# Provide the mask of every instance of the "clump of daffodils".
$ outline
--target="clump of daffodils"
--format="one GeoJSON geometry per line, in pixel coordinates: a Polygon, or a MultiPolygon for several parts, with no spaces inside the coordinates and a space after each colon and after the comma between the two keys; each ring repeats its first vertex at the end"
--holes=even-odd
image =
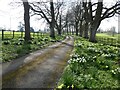
{"type": "Polygon", "coordinates": [[[116,57],[118,55],[114,54],[102,54],[102,56],[107,58],[116,57]]]}
{"type": "Polygon", "coordinates": [[[86,62],[86,61],[85,57],[78,57],[76,58],[72,58],[68,61],[69,65],[71,63],[82,63],[86,62]]]}
{"type": "Polygon", "coordinates": [[[116,68],[117,69],[111,70],[112,73],[115,74],[120,73],[120,68],[116,68]]]}
{"type": "Polygon", "coordinates": [[[68,86],[66,87],[66,85],[62,84],[60,85],[56,88],[61,89],[65,87],[67,88],[71,88],[69,87],[73,88],[74,88],[74,87],[73,83],[71,86],[68,86]]]}
{"type": "Polygon", "coordinates": [[[84,45],[82,43],[78,43],[74,45],[77,47],[82,47],[84,45]]]}
{"type": "Polygon", "coordinates": [[[58,89],[62,89],[64,86],[64,84],[62,84],[57,87],[58,89]]]}
{"type": "Polygon", "coordinates": [[[92,47],[88,47],[87,49],[92,52],[95,52],[96,49],[92,47]]]}

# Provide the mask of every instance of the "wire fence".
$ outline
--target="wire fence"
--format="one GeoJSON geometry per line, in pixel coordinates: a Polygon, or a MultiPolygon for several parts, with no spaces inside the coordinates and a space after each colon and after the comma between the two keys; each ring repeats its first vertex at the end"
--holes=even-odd
{"type": "Polygon", "coordinates": [[[120,47],[120,40],[118,38],[114,38],[102,37],[98,37],[96,38],[98,42],[103,43],[107,45],[117,46],[120,47]]]}
{"type": "MultiPolygon", "coordinates": [[[[2,39],[3,40],[8,40],[16,38],[24,38],[25,36],[25,31],[21,31],[9,30],[0,30],[0,36],[2,39]]],[[[31,32],[30,35],[31,33],[31,38],[39,38],[39,37],[47,35],[47,33],[39,31],[35,32],[31,32]]]]}
{"type": "MultiPolygon", "coordinates": [[[[25,31],[21,31],[9,30],[0,30],[0,38],[2,38],[2,40],[10,40],[16,38],[24,38],[25,36],[25,31]]],[[[116,45],[120,44],[120,39],[119,38],[115,38],[101,37],[96,37],[97,41],[105,44],[109,44],[116,45]]],[[[42,36],[48,36],[49,34],[45,32],[38,31],[36,32],[31,32],[30,35],[31,33],[31,38],[40,38],[42,36]]]]}

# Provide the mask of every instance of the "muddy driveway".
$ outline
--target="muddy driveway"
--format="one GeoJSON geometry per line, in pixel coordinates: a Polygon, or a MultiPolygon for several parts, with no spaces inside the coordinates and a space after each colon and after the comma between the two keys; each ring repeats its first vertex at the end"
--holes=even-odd
{"type": "Polygon", "coordinates": [[[53,45],[46,48],[46,49],[35,51],[37,52],[32,53],[29,55],[22,57],[17,60],[14,61],[14,63],[12,63],[12,65],[9,63],[7,64],[3,64],[2,82],[2,88],[54,88],[60,77],[62,73],[64,68],[67,64],[67,61],[69,58],[70,53],[72,52],[73,46],[74,41],[72,37],[67,37],[63,42],[59,42],[53,45]]]}

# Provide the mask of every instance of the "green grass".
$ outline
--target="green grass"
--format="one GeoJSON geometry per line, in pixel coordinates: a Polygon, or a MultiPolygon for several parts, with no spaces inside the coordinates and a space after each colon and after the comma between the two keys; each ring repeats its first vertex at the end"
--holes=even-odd
{"type": "MultiPolygon", "coordinates": [[[[35,33],[32,32],[30,33],[32,38],[37,38],[41,36],[48,36],[48,33],[44,33],[44,34],[40,32],[38,33],[35,32],[35,33]]],[[[12,39],[13,37],[13,31],[4,31],[4,39],[12,39]]],[[[25,32],[19,32],[15,31],[14,33],[14,37],[15,39],[18,38],[23,38],[25,36],[25,32]]],[[[2,38],[2,31],[0,31],[0,38],[2,38]]]]}
{"type": "Polygon", "coordinates": [[[119,81],[120,75],[120,68],[118,62],[119,59],[120,61],[120,53],[119,48],[113,46],[101,44],[102,43],[92,43],[87,40],[82,38],[76,37],[75,39],[74,52],[71,56],[71,58],[68,62],[68,66],[65,69],[59,82],[58,83],[58,88],[63,88],[61,89],[68,88],[72,88],[76,89],[85,88],[83,89],[92,88],[120,88],[119,85],[120,79],[119,81]]]}
{"type": "Polygon", "coordinates": [[[106,33],[97,33],[96,35],[97,41],[100,43],[104,43],[102,44],[108,45],[120,47],[120,40],[119,37],[120,39],[120,34],[115,34],[114,38],[113,36],[106,33]]]}
{"type": "Polygon", "coordinates": [[[96,36],[98,37],[111,38],[118,39],[119,36],[120,38],[120,34],[115,34],[114,38],[112,35],[105,33],[97,33],[96,36]]]}
{"type": "Polygon", "coordinates": [[[97,33],[96,36],[105,37],[109,37],[111,36],[105,33],[97,33]]]}

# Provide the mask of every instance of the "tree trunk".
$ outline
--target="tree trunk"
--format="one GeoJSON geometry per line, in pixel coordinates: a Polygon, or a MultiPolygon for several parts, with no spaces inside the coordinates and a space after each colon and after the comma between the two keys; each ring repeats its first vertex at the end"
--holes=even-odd
{"type": "Polygon", "coordinates": [[[61,36],[61,34],[62,28],[60,27],[62,27],[61,22],[61,16],[60,14],[59,20],[59,24],[58,31],[58,35],[61,36]]]}
{"type": "Polygon", "coordinates": [[[23,1],[24,11],[24,15],[25,29],[25,41],[27,41],[31,39],[30,34],[30,18],[29,13],[30,7],[28,1],[26,0],[27,1],[23,1]]]}
{"type": "Polygon", "coordinates": [[[82,26],[83,28],[82,24],[82,20],[80,23],[80,27],[79,34],[80,32],[80,37],[82,37],[83,33],[82,26]]]}
{"type": "Polygon", "coordinates": [[[58,35],[61,36],[61,28],[59,26],[58,31],[58,35]]]}
{"type": "Polygon", "coordinates": [[[76,34],[77,37],[78,35],[78,22],[75,22],[76,34]]]}
{"type": "Polygon", "coordinates": [[[90,36],[89,41],[93,42],[97,42],[96,39],[96,33],[99,26],[100,26],[101,20],[98,21],[94,23],[93,24],[90,28],[90,36]]]}
{"type": "MultiPolygon", "coordinates": [[[[92,18],[91,23],[90,32],[90,36],[89,41],[94,42],[96,42],[96,33],[99,26],[101,22],[101,17],[103,6],[103,0],[100,1],[102,2],[98,2],[97,10],[96,11],[94,21],[92,18]]],[[[91,17],[92,17],[92,16],[91,15],[91,17]]]]}
{"type": "Polygon", "coordinates": [[[51,38],[55,38],[54,25],[52,24],[55,24],[51,22],[50,27],[50,36],[51,38]]]}
{"type": "Polygon", "coordinates": [[[55,16],[54,9],[53,0],[50,0],[50,5],[51,15],[52,19],[50,23],[50,37],[55,38],[55,30],[54,32],[55,25],[55,16]]]}
{"type": "Polygon", "coordinates": [[[82,37],[83,33],[82,29],[80,29],[80,37],[82,37]]]}
{"type": "Polygon", "coordinates": [[[74,35],[74,25],[72,28],[72,35],[74,35]]]}
{"type": "Polygon", "coordinates": [[[67,26],[66,31],[67,29],[67,36],[69,34],[68,27],[68,23],[67,26]]]}
{"type": "Polygon", "coordinates": [[[95,39],[96,35],[96,30],[94,29],[93,31],[91,28],[90,32],[90,36],[89,41],[92,42],[96,42],[96,37],[95,39]]]}
{"type": "Polygon", "coordinates": [[[88,39],[89,38],[88,35],[88,23],[86,21],[85,25],[84,29],[85,27],[84,32],[84,38],[88,39]]]}

